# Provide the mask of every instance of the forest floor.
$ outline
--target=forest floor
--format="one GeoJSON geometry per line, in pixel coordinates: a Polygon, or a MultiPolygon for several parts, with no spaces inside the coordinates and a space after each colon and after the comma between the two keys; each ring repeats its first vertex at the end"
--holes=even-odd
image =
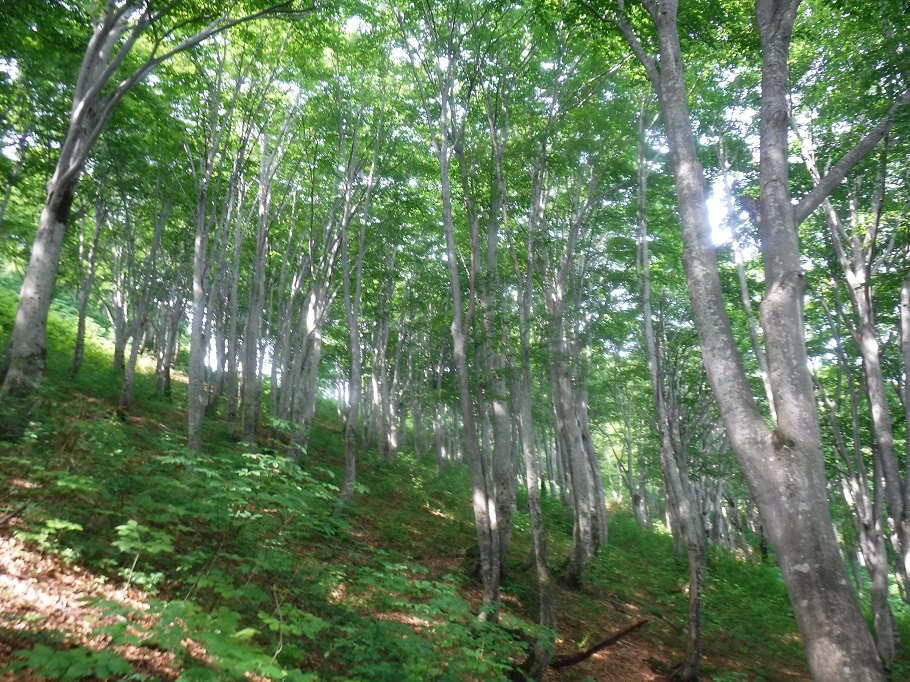
{"type": "MultiPolygon", "coordinates": [[[[129,639],[116,632],[118,622],[137,633],[154,631],[160,597],[178,598],[176,579],[170,586],[166,577],[146,591],[137,586],[142,555],[115,564],[84,557],[100,551],[87,536],[92,516],[118,515],[111,509],[102,509],[89,481],[103,472],[82,470],[74,459],[82,452],[65,424],[54,428],[53,441],[73,482],[60,475],[8,476],[0,510],[27,508],[0,528],[0,666],[0,680],[101,679],[173,680],[181,677],[190,657],[205,664],[209,657],[204,643],[177,650],[154,638],[129,639]],[[66,528],[82,505],[94,508],[78,530],[66,528]],[[58,541],[70,532],[83,536],[69,543],[58,541]],[[125,675],[118,662],[126,662],[133,676],[125,675]],[[59,652],[81,652],[60,658],[59,652]]],[[[671,539],[661,533],[639,530],[627,513],[617,509],[612,516],[610,544],[597,556],[580,591],[558,586],[558,656],[572,655],[643,618],[648,624],[578,665],[548,673],[547,680],[662,680],[682,652],[685,632],[685,565],[673,555],[671,539]]],[[[416,571],[422,582],[454,585],[460,598],[474,610],[480,606],[480,589],[470,576],[474,537],[466,477],[457,465],[437,476],[432,465],[404,457],[392,464],[368,455],[361,463],[360,478],[365,487],[348,513],[343,536],[331,547],[299,547],[303,555],[315,550],[323,567],[364,563],[362,553],[380,551],[386,564],[403,564],[416,571]]],[[[790,615],[773,566],[751,566],[737,557],[715,553],[710,564],[706,595],[704,680],[808,680],[790,615]],[[711,595],[736,583],[738,571],[756,583],[738,588],[752,606],[730,614],[715,613],[711,595]],[[741,619],[765,608],[772,612],[749,624],[741,619]],[[741,621],[734,632],[722,625],[730,619],[741,621]]],[[[81,393],[60,404],[58,414],[76,415],[89,432],[109,427],[128,432],[132,443],[154,443],[180,427],[180,411],[151,412],[122,420],[112,414],[105,399],[81,393]]],[[[534,571],[525,566],[530,547],[526,516],[519,513],[503,593],[504,618],[534,622],[537,607],[534,571]]],[[[314,427],[306,464],[331,479],[340,476],[342,459],[340,426],[327,403],[314,427]]],[[[555,499],[546,501],[553,565],[565,558],[570,540],[570,519],[555,499]]],[[[375,622],[392,621],[417,630],[426,620],[383,603],[361,605],[361,615],[375,622]]],[[[413,675],[355,674],[343,666],[324,679],[419,679],[413,675]]],[[[5,464],[20,465],[29,445],[7,448],[5,464]]],[[[233,679],[228,673],[210,670],[211,679],[233,679]]],[[[212,437],[224,440],[219,447],[230,447],[222,429],[212,437]]],[[[198,674],[180,679],[207,679],[198,674]]]]}
{"type": "MultiPolygon", "coordinates": [[[[443,681],[500,679],[527,654],[522,633],[534,632],[538,604],[535,571],[526,566],[531,543],[525,497],[520,493],[502,595],[502,625],[477,622],[480,592],[472,573],[476,550],[467,472],[457,464],[439,471],[432,458],[418,458],[407,445],[395,461],[382,460],[374,450],[360,453],[356,502],[340,516],[334,514],[343,465],[342,424],[334,404],[322,402],[301,467],[290,466],[280,450],[273,452],[265,428],[259,444],[238,444],[219,416],[207,421],[203,453],[190,456],[183,445],[185,385],[176,379],[171,400],[156,398],[153,376],[137,376],[134,407],[125,415],[114,408],[120,385],[104,343],[91,344],[79,379],[67,375],[72,322],[59,307],[51,321],[48,375],[29,432],[20,444],[0,444],[0,680],[286,680],[443,681]]],[[[548,673],[546,680],[662,681],[685,649],[687,567],[665,531],[640,529],[626,510],[611,509],[609,541],[587,568],[580,591],[558,586],[557,656],[574,654],[644,618],[646,625],[580,664],[548,673]]],[[[705,580],[703,679],[718,682],[810,680],[779,571],[771,560],[755,562],[712,547],[705,580]]],[[[571,516],[557,499],[543,499],[551,562],[557,574],[571,543],[571,516]]],[[[0,288],[0,337],[12,307],[0,288]]],[[[891,679],[910,680],[908,661],[902,658],[891,679]]],[[[904,641],[910,641],[906,611],[897,613],[904,641]]]]}

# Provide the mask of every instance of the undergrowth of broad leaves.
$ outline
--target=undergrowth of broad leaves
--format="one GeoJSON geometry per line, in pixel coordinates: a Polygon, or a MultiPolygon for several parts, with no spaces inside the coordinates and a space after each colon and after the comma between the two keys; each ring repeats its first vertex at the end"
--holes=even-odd
{"type": "Polygon", "coordinates": [[[0,465],[7,474],[2,494],[5,504],[25,505],[17,533],[34,546],[141,588],[150,595],[152,628],[135,629],[136,616],[115,602],[102,605],[114,618],[100,629],[111,641],[104,650],[53,648],[52,643],[24,640],[11,669],[28,669],[53,679],[117,679],[133,669],[114,652],[122,644],[157,647],[173,654],[184,680],[239,679],[252,672],[268,679],[309,680],[353,677],[366,680],[499,679],[525,647],[500,627],[477,620],[451,580],[427,580],[426,570],[402,553],[379,549],[355,540],[345,518],[332,516],[337,493],[332,472],[318,466],[298,467],[282,455],[244,444],[210,443],[203,453],[190,457],[171,430],[138,427],[110,412],[102,401],[80,396],[58,402],[52,419],[34,424],[23,443],[7,450],[0,465]]]}
{"type": "MultiPolygon", "coordinates": [[[[343,515],[335,514],[344,443],[336,406],[321,403],[308,450],[296,467],[279,448],[271,451],[265,428],[258,444],[236,443],[221,419],[207,421],[204,451],[193,456],[184,449],[184,387],[176,380],[172,402],[154,397],[154,378],[137,375],[134,408],[126,415],[114,409],[119,386],[97,317],[79,378],[66,373],[72,350],[72,305],[57,302],[51,317],[47,377],[25,438],[15,445],[0,444],[0,517],[14,513],[0,532],[61,563],[64,571],[90,572],[142,596],[139,600],[90,599],[97,621],[91,641],[73,639],[66,630],[42,626],[39,613],[16,622],[0,614],[0,640],[11,660],[0,662],[0,679],[57,680],[393,680],[501,680],[527,656],[528,642],[538,635],[536,577],[526,562],[531,546],[524,496],[520,493],[499,625],[477,619],[478,590],[470,575],[475,540],[466,472],[454,465],[442,472],[404,452],[397,462],[383,462],[373,453],[361,453],[359,495],[343,515]],[[169,663],[162,672],[133,665],[129,648],[162,653],[169,663]]],[[[559,591],[561,648],[582,649],[641,616],[651,619],[637,646],[664,656],[654,667],[666,669],[684,647],[686,569],[667,535],[640,530],[627,514],[613,514],[610,541],[586,572],[586,588],[579,592],[559,591]]],[[[709,680],[808,680],[780,575],[771,564],[752,566],[724,552],[711,553],[705,591],[705,671],[709,680]]],[[[553,566],[565,560],[571,540],[571,517],[558,499],[543,499],[553,566]]],[[[15,307],[13,287],[0,283],[0,345],[15,307]]],[[[590,662],[558,674],[558,679],[598,679],[590,662]]],[[[904,613],[899,614],[905,642],[910,640],[904,613]]]]}

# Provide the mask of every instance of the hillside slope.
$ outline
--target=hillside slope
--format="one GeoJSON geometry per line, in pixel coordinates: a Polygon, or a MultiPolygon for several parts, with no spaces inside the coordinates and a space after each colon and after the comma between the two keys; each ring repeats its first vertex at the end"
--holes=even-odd
{"type": "MultiPolygon", "coordinates": [[[[118,386],[103,343],[93,338],[84,370],[75,380],[64,371],[72,346],[70,309],[58,306],[52,319],[49,375],[25,440],[0,446],[0,679],[125,680],[317,679],[424,680],[501,679],[525,654],[524,632],[533,631],[537,612],[535,575],[526,565],[531,539],[521,497],[504,589],[502,626],[476,621],[480,592],[472,577],[475,540],[466,472],[456,465],[443,471],[405,451],[391,462],[365,451],[359,467],[361,486],[354,505],[339,517],[333,511],[344,458],[341,425],[335,405],[322,403],[302,467],[292,466],[264,429],[256,444],[237,443],[219,418],[209,420],[203,454],[191,457],[184,448],[184,417],[179,383],[172,402],[156,398],[151,376],[137,378],[135,405],[128,415],[113,409],[118,386]]],[[[683,652],[686,603],[686,568],[667,535],[639,529],[622,509],[614,509],[609,542],[589,568],[582,591],[559,590],[558,654],[574,653],[640,619],[648,619],[646,626],[582,663],[548,675],[551,680],[658,680],[683,652]]],[[[752,565],[727,553],[713,552],[709,561],[705,594],[705,680],[809,680],[779,572],[773,565],[752,565]]],[[[571,518],[556,499],[544,499],[554,567],[564,562],[571,539],[571,518]]],[[[0,316],[10,315],[10,297],[0,295],[0,316]]]]}

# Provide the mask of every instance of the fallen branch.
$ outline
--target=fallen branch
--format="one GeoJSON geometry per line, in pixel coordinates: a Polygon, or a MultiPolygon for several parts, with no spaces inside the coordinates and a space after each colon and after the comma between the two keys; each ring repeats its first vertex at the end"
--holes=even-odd
{"type": "Polygon", "coordinates": [[[26,505],[23,505],[18,508],[14,510],[9,512],[0,518],[0,527],[1,527],[7,524],[15,518],[22,514],[26,510],[26,505]]]}
{"type": "Polygon", "coordinates": [[[568,667],[582,662],[590,657],[599,651],[612,645],[641,627],[648,622],[648,619],[642,619],[615,634],[601,641],[582,652],[574,655],[561,657],[554,659],[550,664],[550,668],[558,669],[568,667]]]}

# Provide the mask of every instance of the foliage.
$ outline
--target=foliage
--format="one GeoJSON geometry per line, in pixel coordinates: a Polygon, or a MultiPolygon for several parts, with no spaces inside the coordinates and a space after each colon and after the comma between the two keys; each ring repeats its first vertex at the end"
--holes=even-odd
{"type": "Polygon", "coordinates": [[[143,676],[133,675],[133,667],[110,650],[97,651],[81,647],[55,650],[45,644],[37,644],[32,650],[17,652],[19,660],[10,666],[13,671],[29,670],[49,678],[68,681],[90,678],[104,680],[119,679],[142,680],[143,676]]]}

